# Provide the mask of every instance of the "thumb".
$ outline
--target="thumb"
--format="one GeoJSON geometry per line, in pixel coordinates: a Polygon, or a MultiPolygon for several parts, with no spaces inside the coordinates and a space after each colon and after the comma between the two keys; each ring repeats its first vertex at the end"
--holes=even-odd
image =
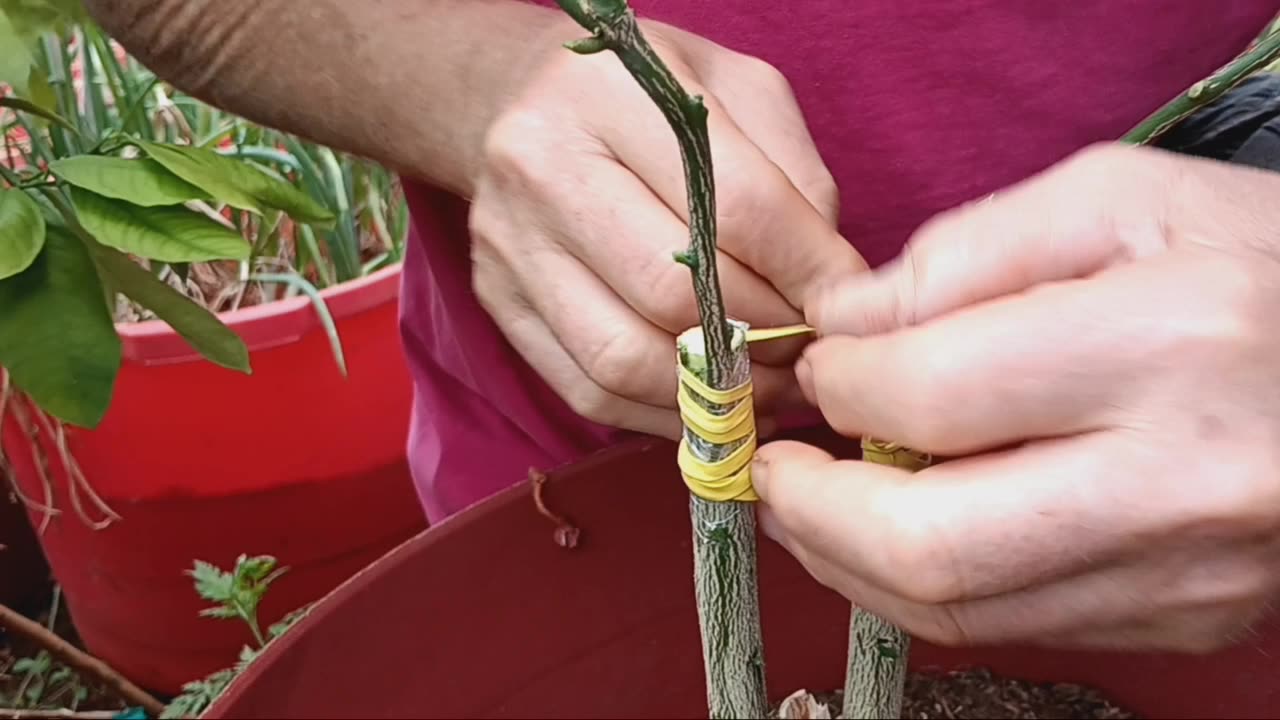
{"type": "Polygon", "coordinates": [[[1146,168],[1132,168],[1131,149],[1090,150],[1042,174],[978,201],[938,215],[915,231],[898,259],[871,273],[845,275],[814,290],[805,302],[806,320],[822,334],[875,334],[921,323],[956,309],[1026,290],[1043,283],[1081,278],[1114,264],[1161,250],[1166,246],[1162,205],[1157,196],[1140,186],[1128,194],[1122,189],[1144,173],[1146,168]],[[1115,164],[1129,179],[1116,179],[1115,164]]]}
{"type": "Polygon", "coordinates": [[[778,514],[788,515],[796,500],[801,500],[808,495],[805,487],[813,475],[812,471],[836,461],[832,455],[816,447],[793,441],[776,441],[760,447],[754,456],[751,468],[752,485],[761,501],[758,514],[759,524],[765,535],[778,542],[785,544],[785,530],[778,514]]]}

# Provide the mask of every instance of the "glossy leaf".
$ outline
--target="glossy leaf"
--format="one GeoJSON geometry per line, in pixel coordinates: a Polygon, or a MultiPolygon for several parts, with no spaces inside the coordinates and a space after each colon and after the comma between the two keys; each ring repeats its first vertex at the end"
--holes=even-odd
{"type": "Polygon", "coordinates": [[[70,191],[81,223],[102,244],[140,257],[167,262],[197,262],[221,259],[247,259],[251,247],[240,234],[200,214],[183,207],[143,207],[74,187],[70,191]]]}
{"type": "Polygon", "coordinates": [[[180,205],[188,201],[210,199],[210,194],[175,175],[159,163],[149,158],[129,159],[102,156],[82,155],[57,160],[50,165],[52,172],[67,183],[102,196],[126,201],[135,205],[148,207],[180,205]]]}
{"type": "Polygon", "coordinates": [[[0,8],[0,84],[6,84],[13,88],[18,95],[26,95],[30,71],[34,61],[27,44],[18,27],[8,14],[8,3],[0,8]]]}
{"type": "Polygon", "coordinates": [[[282,210],[298,222],[322,225],[332,224],[335,219],[333,213],[305,193],[288,183],[273,177],[247,163],[204,148],[142,142],[139,147],[149,156],[186,181],[203,189],[219,202],[262,215],[267,208],[282,210]]]}
{"type": "Polygon", "coordinates": [[[0,282],[0,364],[8,370],[14,384],[29,395],[41,408],[67,423],[88,428],[97,426],[108,408],[121,362],[121,343],[105,304],[96,269],[82,243],[63,228],[49,225],[45,244],[39,256],[24,272],[0,282]]]}
{"type": "Polygon", "coordinates": [[[99,246],[91,251],[103,275],[115,289],[156,314],[205,358],[223,367],[249,373],[250,367],[248,351],[242,339],[218,319],[214,314],[159,279],[125,255],[109,247],[99,246]]]}
{"type": "Polygon", "coordinates": [[[39,206],[24,191],[13,189],[0,189],[0,280],[16,275],[29,267],[39,254],[45,242],[46,224],[39,206]]]}

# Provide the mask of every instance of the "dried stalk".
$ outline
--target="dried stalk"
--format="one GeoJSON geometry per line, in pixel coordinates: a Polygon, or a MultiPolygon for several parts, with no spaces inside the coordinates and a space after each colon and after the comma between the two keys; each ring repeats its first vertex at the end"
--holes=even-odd
{"type": "MultiPolygon", "coordinates": [[[[716,268],[716,228],[714,179],[705,105],[701,98],[689,95],[647,42],[626,0],[557,0],[561,8],[593,35],[566,45],[581,55],[611,50],[663,114],[676,136],[683,164],[689,206],[691,245],[675,259],[690,268],[701,324],[678,342],[681,362],[713,390],[727,390],[742,384],[751,376],[744,328],[730,325],[724,309],[716,268]]],[[[695,554],[695,585],[702,638],[710,718],[762,718],[768,713],[757,589],[755,514],[750,504],[736,501],[709,501],[691,494],[691,509],[695,554]]],[[[750,439],[719,445],[700,440],[686,429],[685,436],[693,453],[703,462],[717,462],[750,439]]],[[[710,411],[724,413],[730,408],[703,404],[710,411]]]]}

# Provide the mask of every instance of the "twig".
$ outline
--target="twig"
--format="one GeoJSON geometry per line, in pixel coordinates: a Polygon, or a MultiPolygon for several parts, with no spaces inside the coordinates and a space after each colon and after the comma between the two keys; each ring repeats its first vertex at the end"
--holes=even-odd
{"type": "Polygon", "coordinates": [[[0,604],[0,626],[16,636],[28,641],[49,652],[51,656],[76,671],[83,677],[97,681],[115,693],[129,705],[140,706],[152,717],[158,717],[165,707],[161,702],[122,676],[104,662],[80,650],[39,623],[25,617],[4,605],[0,604]]]}
{"type": "Polygon", "coordinates": [[[533,487],[533,497],[538,513],[547,518],[556,526],[552,537],[558,546],[568,549],[575,548],[578,544],[580,536],[580,529],[572,524],[563,516],[549,509],[543,496],[544,487],[548,479],[547,474],[530,467],[529,474],[529,480],[533,487]]]}
{"type": "Polygon", "coordinates": [[[1280,57],[1280,26],[1274,25],[1274,18],[1257,42],[1250,48],[1209,77],[1194,84],[1187,91],[1175,98],[1148,117],[1122,137],[1122,142],[1137,145],[1149,143],[1199,109],[1211,103],[1256,72],[1262,69],[1280,57]]]}
{"type": "Polygon", "coordinates": [[[75,711],[67,709],[46,710],[1,708],[0,713],[0,720],[47,720],[58,719],[81,720],[108,720],[117,716],[120,711],[75,711]]]}
{"type": "MultiPolygon", "coordinates": [[[[714,393],[745,387],[751,376],[744,325],[730,323],[726,315],[716,267],[716,215],[714,177],[706,107],[700,96],[690,96],[644,37],[627,0],[557,0],[562,9],[593,35],[565,45],[580,55],[611,51],[656,105],[675,134],[683,166],[689,209],[690,244],[685,252],[675,254],[675,260],[690,268],[701,325],[680,336],[677,342],[680,363],[714,393]]],[[[695,587],[702,640],[710,717],[715,718],[760,718],[768,712],[758,597],[755,515],[749,503],[737,497],[706,499],[696,492],[690,495],[694,544],[695,587]]],[[[712,442],[691,431],[686,420],[683,446],[698,462],[712,464],[735,462],[755,447],[754,426],[747,435],[712,442]]],[[[753,403],[748,391],[747,397],[723,403],[710,402],[703,397],[692,398],[709,414],[723,418],[753,403]]],[[[693,391],[688,382],[681,382],[680,393],[693,391]]]]}

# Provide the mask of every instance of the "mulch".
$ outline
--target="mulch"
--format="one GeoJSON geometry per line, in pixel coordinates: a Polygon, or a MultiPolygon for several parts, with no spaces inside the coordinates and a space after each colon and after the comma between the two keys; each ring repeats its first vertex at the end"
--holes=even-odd
{"type": "MultiPolygon", "coordinates": [[[[909,674],[904,693],[903,719],[932,720],[936,719],[961,720],[977,719],[992,720],[1128,720],[1140,717],[1119,706],[1094,689],[1066,683],[1035,683],[993,675],[988,669],[977,668],[960,671],[909,674]]],[[[815,694],[815,699],[826,705],[831,718],[840,717],[843,692],[815,694]]]]}

